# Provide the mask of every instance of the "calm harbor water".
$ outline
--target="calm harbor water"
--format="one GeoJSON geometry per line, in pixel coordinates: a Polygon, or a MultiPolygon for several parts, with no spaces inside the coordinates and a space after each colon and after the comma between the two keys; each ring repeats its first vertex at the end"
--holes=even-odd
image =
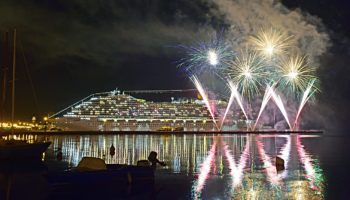
{"type": "Polygon", "coordinates": [[[151,151],[158,151],[158,159],[165,162],[167,166],[157,168],[156,181],[157,199],[345,199],[350,192],[346,189],[349,185],[348,178],[347,144],[350,140],[346,137],[337,137],[306,135],[256,135],[252,134],[246,135],[199,135],[173,134],[151,135],[116,135],[82,135],[18,136],[32,140],[48,140],[53,142],[45,154],[44,162],[51,171],[60,170],[75,167],[83,156],[89,156],[102,158],[108,163],[115,163],[136,165],[137,161],[146,159],[151,151]],[[287,169],[277,172],[274,164],[276,155],[283,158],[287,169]],[[109,150],[112,144],[116,150],[114,156],[109,150]],[[62,160],[57,160],[58,151],[62,151],[62,160]]]}

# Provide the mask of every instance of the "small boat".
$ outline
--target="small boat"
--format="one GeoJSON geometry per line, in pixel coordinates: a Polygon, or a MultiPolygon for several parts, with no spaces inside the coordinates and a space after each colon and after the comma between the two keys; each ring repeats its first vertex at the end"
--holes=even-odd
{"type": "Polygon", "coordinates": [[[162,127],[156,131],[163,132],[170,132],[174,131],[176,132],[180,132],[184,131],[184,127],[175,127],[175,128],[168,126],[164,126],[162,127]]]}
{"type": "Polygon", "coordinates": [[[173,131],[172,127],[168,126],[164,126],[160,128],[156,131],[164,132],[168,132],[173,131]]]}
{"type": "Polygon", "coordinates": [[[0,160],[11,160],[32,159],[41,159],[42,156],[51,143],[51,142],[30,143],[25,142],[27,141],[15,140],[0,140],[0,160]]]}
{"type": "Polygon", "coordinates": [[[52,189],[51,199],[60,199],[68,197],[73,197],[77,195],[81,198],[82,193],[90,197],[96,195],[106,195],[112,193],[117,196],[131,196],[137,194],[151,194],[154,189],[154,170],[149,166],[137,166],[118,164],[105,164],[104,159],[89,157],[84,157],[80,162],[77,167],[70,170],[59,172],[51,172],[46,175],[48,183],[52,189]]]}
{"type": "Polygon", "coordinates": [[[178,132],[183,132],[184,131],[184,127],[175,127],[173,131],[178,132]]]}

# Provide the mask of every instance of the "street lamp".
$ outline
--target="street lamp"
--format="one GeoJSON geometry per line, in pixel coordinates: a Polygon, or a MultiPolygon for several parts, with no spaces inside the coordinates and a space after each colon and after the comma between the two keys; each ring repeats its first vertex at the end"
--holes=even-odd
{"type": "Polygon", "coordinates": [[[44,122],[44,129],[46,133],[47,130],[47,123],[48,117],[46,116],[43,118],[44,122]]]}

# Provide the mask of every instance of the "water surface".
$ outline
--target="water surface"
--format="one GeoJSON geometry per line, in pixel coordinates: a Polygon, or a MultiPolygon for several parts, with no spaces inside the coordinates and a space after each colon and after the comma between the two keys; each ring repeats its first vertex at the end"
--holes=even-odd
{"type": "Polygon", "coordinates": [[[136,164],[138,160],[146,160],[150,151],[157,151],[158,159],[166,162],[167,167],[158,167],[156,177],[158,192],[157,196],[161,199],[165,198],[178,199],[325,199],[327,191],[327,178],[321,161],[323,137],[311,135],[253,135],[192,135],[165,134],[161,135],[85,135],[81,136],[57,135],[45,137],[53,143],[46,153],[45,159],[51,169],[68,168],[76,166],[82,157],[87,156],[99,157],[110,163],[136,164]],[[285,162],[285,170],[277,171],[275,165],[276,156],[281,157],[285,162]],[[56,161],[56,154],[61,150],[63,154],[62,161],[56,161]],[[112,145],[116,148],[115,155],[111,155],[109,150],[112,145]]]}

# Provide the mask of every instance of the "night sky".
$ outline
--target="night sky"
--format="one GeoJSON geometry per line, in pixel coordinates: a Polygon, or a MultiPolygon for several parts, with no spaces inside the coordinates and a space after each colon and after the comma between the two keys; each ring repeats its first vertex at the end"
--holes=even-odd
{"type": "MultiPolygon", "coordinates": [[[[0,5],[0,29],[3,37],[5,31],[16,27],[18,31],[17,62],[17,117],[21,119],[30,119],[33,114],[40,116],[56,112],[92,93],[112,90],[117,87],[124,90],[161,89],[177,89],[194,88],[184,72],[176,68],[176,62],[181,56],[181,52],[173,47],[180,43],[189,43],[196,35],[199,29],[209,29],[218,30],[228,27],[228,23],[224,19],[224,14],[216,12],[217,8],[211,0],[175,0],[171,1],[151,0],[121,0],[117,1],[107,0],[103,1],[89,0],[1,0],[0,5]],[[30,79],[33,81],[34,93],[32,88],[30,79]]],[[[285,0],[281,2],[290,10],[298,10],[305,16],[312,15],[320,19],[330,39],[328,49],[320,58],[320,66],[317,72],[322,83],[322,93],[318,95],[318,101],[312,110],[308,114],[316,118],[317,124],[329,129],[335,129],[339,130],[346,127],[350,109],[348,105],[350,98],[350,80],[349,76],[350,50],[350,27],[347,23],[350,19],[350,4],[339,0],[285,0]]],[[[2,39],[1,50],[4,45],[2,39]]]]}

